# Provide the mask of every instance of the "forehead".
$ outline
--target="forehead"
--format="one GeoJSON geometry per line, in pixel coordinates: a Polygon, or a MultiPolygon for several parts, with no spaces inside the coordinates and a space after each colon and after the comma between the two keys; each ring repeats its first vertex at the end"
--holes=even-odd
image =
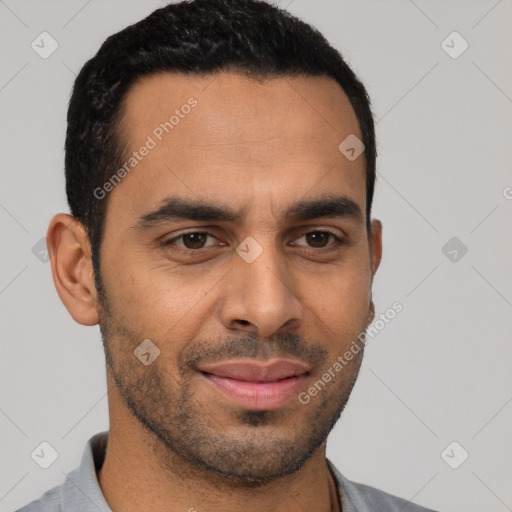
{"type": "Polygon", "coordinates": [[[307,194],[339,192],[349,196],[364,209],[365,193],[365,164],[363,155],[354,161],[348,160],[338,149],[339,144],[351,133],[362,139],[356,116],[348,98],[336,82],[328,77],[288,76],[260,79],[253,79],[234,72],[223,72],[205,75],[188,75],[165,72],[143,78],[132,87],[126,96],[123,107],[122,128],[128,150],[126,159],[135,158],[132,152],[137,152],[137,161],[111,195],[112,208],[129,202],[132,212],[147,210],[149,203],[154,206],[168,195],[223,200],[240,208],[264,196],[271,205],[277,205],[291,197],[297,198],[307,194]]]}

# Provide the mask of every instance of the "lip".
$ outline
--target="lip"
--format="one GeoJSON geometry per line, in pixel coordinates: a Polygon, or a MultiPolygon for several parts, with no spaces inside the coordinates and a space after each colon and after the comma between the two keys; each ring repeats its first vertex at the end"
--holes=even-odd
{"type": "Polygon", "coordinates": [[[239,359],[216,363],[201,365],[198,370],[221,377],[225,377],[241,381],[251,381],[270,382],[304,374],[310,370],[310,367],[301,362],[282,359],[274,359],[262,362],[252,359],[239,359]]]}
{"type": "Polygon", "coordinates": [[[199,369],[201,373],[215,388],[231,401],[243,408],[255,410],[271,410],[283,406],[291,397],[296,396],[309,374],[310,367],[297,361],[278,359],[262,362],[247,360],[235,360],[207,365],[202,365],[199,369]]]}

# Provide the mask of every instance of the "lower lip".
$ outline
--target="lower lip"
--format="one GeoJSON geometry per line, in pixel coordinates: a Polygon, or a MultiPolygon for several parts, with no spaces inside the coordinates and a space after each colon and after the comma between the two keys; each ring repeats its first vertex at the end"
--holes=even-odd
{"type": "Polygon", "coordinates": [[[307,374],[291,377],[275,382],[266,382],[244,381],[237,380],[230,378],[204,373],[203,375],[219,390],[232,401],[243,408],[254,410],[270,410],[278,408],[282,406],[291,398],[297,395],[307,377],[307,374]]]}

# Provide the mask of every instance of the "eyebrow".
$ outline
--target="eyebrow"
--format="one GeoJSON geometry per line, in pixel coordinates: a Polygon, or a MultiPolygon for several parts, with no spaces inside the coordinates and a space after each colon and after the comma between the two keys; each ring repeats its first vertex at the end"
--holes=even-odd
{"type": "MultiPolygon", "coordinates": [[[[133,227],[138,230],[144,230],[162,223],[182,219],[205,222],[234,222],[242,220],[248,212],[247,206],[237,211],[226,205],[213,203],[202,200],[194,200],[171,196],[163,200],[161,206],[155,210],[142,214],[133,227]]],[[[341,195],[330,195],[308,200],[300,200],[290,205],[281,216],[281,220],[305,221],[320,218],[352,219],[360,223],[363,219],[363,214],[358,204],[348,197],[341,195]]]]}

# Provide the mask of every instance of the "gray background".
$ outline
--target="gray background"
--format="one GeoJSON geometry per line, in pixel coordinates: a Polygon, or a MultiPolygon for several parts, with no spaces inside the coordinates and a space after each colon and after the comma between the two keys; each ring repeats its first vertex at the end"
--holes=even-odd
{"type": "MultiPolygon", "coordinates": [[[[402,302],[404,310],[369,343],[360,378],[340,422],[330,436],[327,455],[346,476],[437,509],[496,512],[512,510],[512,387],[511,364],[512,300],[511,243],[512,221],[512,122],[512,4],[511,0],[447,1],[332,1],[284,0],[279,4],[317,27],[343,53],[368,88],[376,117],[379,155],[374,215],[384,223],[384,256],[373,286],[377,312],[384,312],[394,301],[402,302]],[[450,57],[440,44],[455,30],[470,44],[458,58],[450,57]],[[458,247],[441,248],[454,236],[469,249],[464,256],[458,247]],[[459,443],[446,459],[440,455],[453,440],[459,443]],[[449,467],[461,461],[465,449],[470,457],[456,469],[449,467]]],[[[0,102],[2,124],[0,217],[2,229],[0,292],[2,323],[0,418],[0,510],[12,511],[63,481],[66,473],[78,465],[85,442],[97,431],[109,429],[103,355],[98,327],[88,328],[75,324],[58,298],[40,244],[53,213],[67,210],[64,191],[63,152],[67,103],[75,75],[107,36],[144,17],[163,3],[134,1],[26,1],[0,0],[2,58],[0,102]],[[60,453],[55,463],[43,471],[29,455],[44,440],[60,453]],[[45,30],[60,44],[51,56],[43,60],[30,45],[45,30]]],[[[456,54],[462,49],[462,39],[450,38],[446,42],[456,54]]]]}

